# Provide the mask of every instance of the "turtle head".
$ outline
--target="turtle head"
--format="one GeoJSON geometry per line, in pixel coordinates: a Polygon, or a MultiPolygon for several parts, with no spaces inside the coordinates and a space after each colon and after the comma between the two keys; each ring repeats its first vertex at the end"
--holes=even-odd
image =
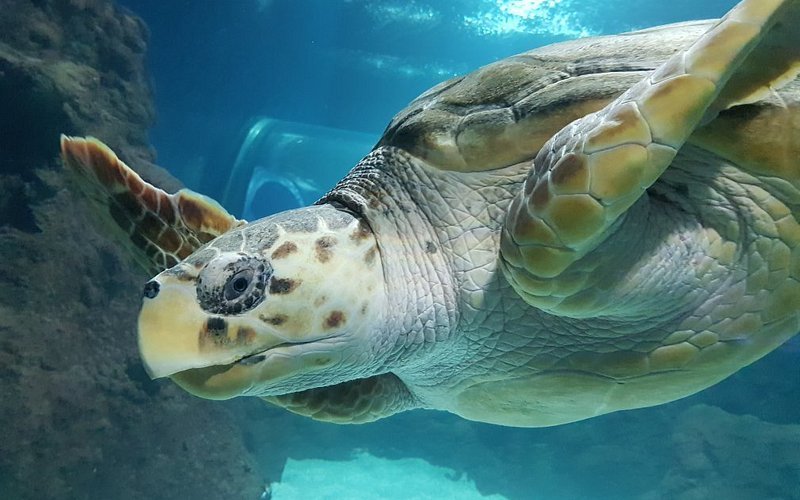
{"type": "Polygon", "coordinates": [[[349,213],[328,205],[299,209],[269,217],[224,234],[176,266],[159,274],[145,286],[143,305],[139,318],[139,349],[151,377],[168,376],[192,394],[212,399],[224,399],[240,395],[270,395],[281,394],[358,378],[380,344],[379,333],[385,312],[385,288],[377,241],[366,223],[349,213]]]}

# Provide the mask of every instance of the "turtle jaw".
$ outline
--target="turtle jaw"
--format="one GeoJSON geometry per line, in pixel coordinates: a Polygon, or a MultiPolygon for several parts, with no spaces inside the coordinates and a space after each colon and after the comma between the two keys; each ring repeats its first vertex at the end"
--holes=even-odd
{"type": "Polygon", "coordinates": [[[359,335],[359,330],[337,329],[324,334],[307,335],[297,338],[282,334],[277,328],[269,328],[254,315],[220,316],[210,314],[199,306],[194,286],[179,279],[162,274],[145,287],[145,297],[138,324],[138,340],[140,356],[149,375],[153,378],[168,377],[189,393],[208,399],[227,399],[242,395],[258,395],[289,378],[300,374],[307,375],[341,362],[348,339],[359,335]]]}
{"type": "Polygon", "coordinates": [[[275,395],[341,382],[379,366],[392,344],[385,338],[386,288],[381,255],[371,229],[361,220],[329,206],[304,209],[275,216],[223,235],[182,263],[161,273],[145,287],[138,332],[141,358],[152,378],[169,377],[188,392],[207,398],[221,399],[242,395],[275,395]]]}
{"type": "Polygon", "coordinates": [[[223,316],[213,315],[202,309],[198,303],[194,287],[174,278],[162,275],[148,284],[138,323],[138,340],[140,355],[146,369],[153,379],[200,370],[210,376],[234,368],[233,374],[260,361],[259,356],[266,357],[291,346],[310,343],[323,339],[313,336],[302,339],[291,339],[281,335],[278,331],[267,327],[253,315],[223,316]],[[148,296],[148,289],[159,289],[153,297],[148,296]]]}
{"type": "Polygon", "coordinates": [[[243,358],[233,363],[186,370],[170,375],[171,379],[182,388],[193,395],[207,399],[218,400],[228,399],[238,396],[258,396],[265,392],[266,386],[276,384],[288,378],[301,374],[306,374],[321,370],[341,361],[340,353],[322,348],[332,337],[324,340],[292,344],[282,344],[243,358]]]}

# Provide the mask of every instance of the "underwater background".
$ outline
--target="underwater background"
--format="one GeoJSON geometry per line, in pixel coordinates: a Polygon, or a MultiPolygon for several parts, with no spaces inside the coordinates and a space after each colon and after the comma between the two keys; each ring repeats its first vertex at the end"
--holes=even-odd
{"type": "Polygon", "coordinates": [[[316,423],[251,398],[212,403],[187,395],[167,380],[150,381],[136,353],[135,324],[144,276],[93,224],[85,203],[68,188],[57,159],[59,133],[98,136],[148,180],[172,192],[184,185],[217,199],[234,214],[252,219],[315,201],[372,147],[391,117],[421,92],[443,80],[516,53],[569,38],[619,32],[684,20],[720,17],[735,1],[644,0],[317,0],[0,0],[0,499],[314,499],[318,498],[701,499],[800,499],[800,342],[796,339],[714,387],[669,405],[612,414],[551,429],[515,429],[470,422],[442,412],[415,411],[358,427],[316,423]]]}

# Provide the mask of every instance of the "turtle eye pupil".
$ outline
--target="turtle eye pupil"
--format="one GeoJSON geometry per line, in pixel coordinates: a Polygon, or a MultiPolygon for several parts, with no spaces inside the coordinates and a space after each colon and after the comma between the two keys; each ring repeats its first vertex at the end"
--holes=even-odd
{"type": "Polygon", "coordinates": [[[241,293],[245,291],[247,287],[248,283],[247,279],[243,277],[238,277],[240,278],[235,279],[232,284],[234,291],[241,293]]]}
{"type": "MultiPolygon", "coordinates": [[[[202,269],[198,276],[195,290],[197,301],[202,309],[216,315],[228,316],[241,314],[251,310],[264,300],[266,293],[266,287],[272,274],[272,269],[269,263],[256,256],[228,252],[214,258],[202,269]]],[[[158,292],[158,288],[144,292],[152,295],[158,292]]]]}
{"type": "Polygon", "coordinates": [[[254,275],[253,269],[243,269],[231,276],[225,286],[224,293],[225,300],[235,300],[244,294],[249,288],[254,275]]]}

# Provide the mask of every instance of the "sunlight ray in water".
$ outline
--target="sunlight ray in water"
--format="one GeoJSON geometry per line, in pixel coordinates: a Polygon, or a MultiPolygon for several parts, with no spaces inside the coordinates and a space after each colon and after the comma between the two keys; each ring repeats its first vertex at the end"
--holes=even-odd
{"type": "Polygon", "coordinates": [[[576,13],[581,11],[573,7],[573,3],[569,0],[484,0],[485,7],[474,14],[464,16],[463,21],[467,27],[483,35],[505,35],[522,33],[531,34],[546,34],[572,37],[587,36],[597,33],[590,27],[586,26],[576,13]]]}

